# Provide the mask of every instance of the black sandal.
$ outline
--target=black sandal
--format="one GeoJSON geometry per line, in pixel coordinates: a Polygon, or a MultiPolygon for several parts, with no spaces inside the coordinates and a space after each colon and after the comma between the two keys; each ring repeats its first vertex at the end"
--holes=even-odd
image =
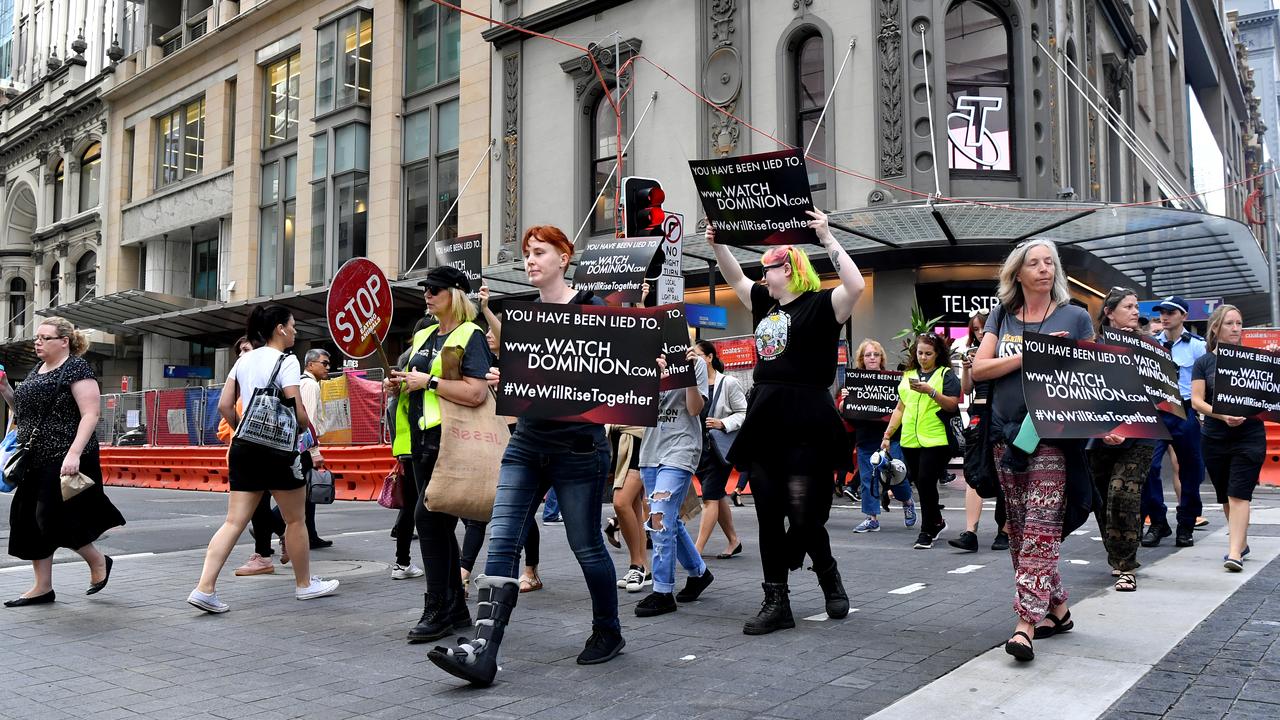
{"type": "Polygon", "coordinates": [[[1115,584],[1115,590],[1118,592],[1133,592],[1137,590],[1136,581],[1136,577],[1134,573],[1128,572],[1121,572],[1117,577],[1115,584]]]}
{"type": "Polygon", "coordinates": [[[1034,653],[1032,645],[1032,638],[1022,631],[1015,631],[1014,637],[1020,636],[1027,640],[1026,644],[1015,642],[1012,638],[1006,642],[1004,648],[1006,652],[1020,662],[1028,662],[1034,660],[1034,653]]]}
{"type": "Polygon", "coordinates": [[[1061,619],[1050,613],[1045,614],[1047,619],[1054,623],[1050,626],[1041,626],[1037,625],[1034,632],[1035,639],[1044,639],[1052,637],[1057,634],[1069,632],[1073,629],[1074,623],[1071,619],[1071,614],[1069,609],[1061,619]]]}

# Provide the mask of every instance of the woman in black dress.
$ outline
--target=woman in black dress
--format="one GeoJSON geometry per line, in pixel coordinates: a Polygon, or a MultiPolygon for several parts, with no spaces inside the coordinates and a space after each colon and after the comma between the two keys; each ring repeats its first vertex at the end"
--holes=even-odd
{"type": "Polygon", "coordinates": [[[757,635],[795,626],[788,598],[788,571],[800,568],[807,553],[825,595],[827,615],[837,619],[847,616],[849,605],[825,527],[832,502],[831,481],[836,468],[845,462],[852,451],[830,389],[835,379],[839,335],[865,285],[861,272],[829,231],[826,214],[810,210],[810,227],[815,231],[840,279],[840,285],[824,290],[804,251],[792,246],[773,246],[762,257],[763,277],[759,284],[745,277],[738,262],[726,247],[715,244],[715,229],[709,226],[705,238],[715,251],[720,271],[754,319],[758,363],[754,371],[754,385],[746,416],[727,458],[737,467],[749,469],[759,524],[759,543],[764,575],[764,601],[758,615],[746,622],[743,633],[757,635]]]}
{"type": "Polygon", "coordinates": [[[55,598],[52,582],[52,556],[58,547],[71,548],[89,564],[91,583],[85,594],[94,595],[107,585],[113,562],[92,544],[108,529],[126,524],[124,519],[103,491],[96,426],[100,415],[100,391],[90,365],[81,357],[88,347],[87,336],[62,317],[51,317],[42,322],[35,333],[35,353],[43,363],[14,390],[4,380],[2,396],[15,409],[19,444],[32,438],[32,455],[11,504],[9,554],[33,562],[34,586],[20,597],[3,603],[8,607],[53,603],[55,598]],[[67,501],[62,500],[60,475],[86,474],[95,483],[67,501]]]}

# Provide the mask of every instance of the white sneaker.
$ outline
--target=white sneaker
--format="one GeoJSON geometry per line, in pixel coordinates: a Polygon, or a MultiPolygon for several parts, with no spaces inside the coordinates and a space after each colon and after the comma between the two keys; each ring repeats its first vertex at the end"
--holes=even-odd
{"type": "Polygon", "coordinates": [[[400,580],[421,577],[425,572],[421,569],[411,564],[407,566],[403,566],[399,564],[395,564],[391,573],[392,580],[400,580]]]}
{"type": "Polygon", "coordinates": [[[645,569],[632,566],[624,576],[625,588],[629,593],[635,593],[640,592],[645,586],[653,584],[652,574],[645,569]]]}
{"type": "Polygon", "coordinates": [[[229,605],[220,601],[215,593],[207,594],[195,589],[190,594],[187,600],[188,603],[206,612],[215,614],[226,613],[229,609],[229,605]]]}
{"type": "Polygon", "coordinates": [[[307,588],[295,588],[295,597],[299,600],[307,600],[321,597],[329,595],[335,592],[339,585],[339,580],[325,580],[312,575],[310,584],[307,588]]]}

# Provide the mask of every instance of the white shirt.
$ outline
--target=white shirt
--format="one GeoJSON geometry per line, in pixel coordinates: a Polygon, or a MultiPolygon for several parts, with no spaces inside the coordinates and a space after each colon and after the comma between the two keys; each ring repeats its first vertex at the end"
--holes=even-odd
{"type": "Polygon", "coordinates": [[[239,358],[229,373],[228,378],[236,381],[241,407],[247,409],[251,397],[256,389],[266,387],[277,362],[283,353],[285,359],[276,378],[276,386],[280,388],[297,387],[300,383],[301,371],[297,357],[265,346],[253,350],[239,358]]]}

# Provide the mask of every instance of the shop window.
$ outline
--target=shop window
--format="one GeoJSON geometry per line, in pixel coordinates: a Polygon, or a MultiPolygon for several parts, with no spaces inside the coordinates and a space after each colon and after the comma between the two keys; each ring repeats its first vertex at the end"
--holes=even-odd
{"type": "Polygon", "coordinates": [[[79,211],[83,212],[92,209],[98,205],[99,200],[101,169],[101,144],[95,141],[81,154],[80,169],[79,202],[79,211]]]}
{"type": "MultiPolygon", "coordinates": [[[[608,97],[601,93],[597,99],[591,113],[589,164],[591,201],[595,201],[591,216],[591,234],[614,233],[617,210],[617,187],[619,179],[616,173],[611,174],[618,159],[618,137],[617,116],[608,97]]],[[[627,118],[624,111],[623,124],[623,137],[625,142],[627,118]]],[[[628,156],[624,154],[622,160],[625,165],[628,156]]]]}
{"type": "Polygon", "coordinates": [[[9,339],[17,338],[22,334],[26,324],[27,294],[27,284],[25,280],[19,277],[11,280],[9,288],[9,339]]]}
{"type": "Polygon", "coordinates": [[[430,0],[409,0],[406,7],[405,70],[405,95],[412,94],[429,88],[439,83],[457,79],[459,72],[460,48],[460,15],[458,11],[438,5],[430,0]]]}
{"type": "Polygon", "coordinates": [[[951,6],[946,16],[945,36],[946,40],[948,167],[953,171],[985,173],[1011,173],[1013,168],[1014,131],[1010,31],[1006,18],[985,0],[962,0],[951,6]]]}

